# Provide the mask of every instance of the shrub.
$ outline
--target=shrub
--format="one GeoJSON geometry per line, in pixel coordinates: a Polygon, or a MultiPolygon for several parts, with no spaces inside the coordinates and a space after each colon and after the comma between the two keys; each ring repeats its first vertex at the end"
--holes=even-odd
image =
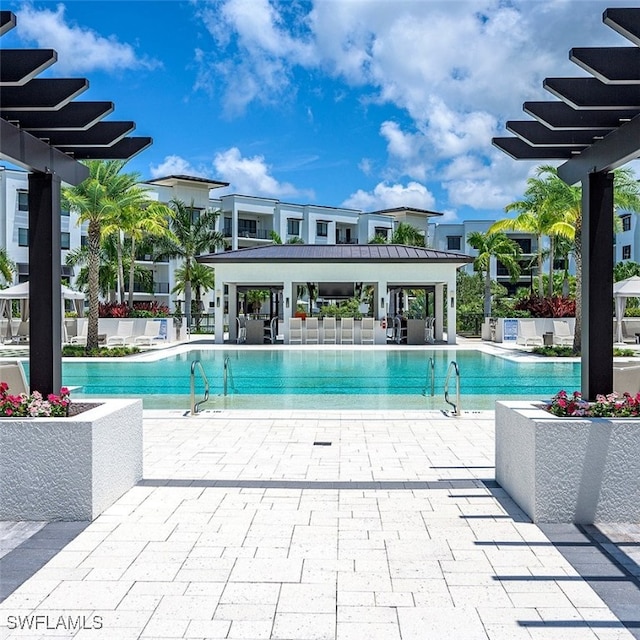
{"type": "Polygon", "coordinates": [[[30,395],[24,393],[17,395],[8,394],[8,384],[5,382],[0,382],[0,415],[6,417],[60,417],[67,416],[70,404],[70,393],[67,387],[60,388],[60,395],[48,394],[46,401],[39,392],[35,391],[30,395]]]}
{"type": "Polygon", "coordinates": [[[566,391],[560,390],[545,407],[548,412],[560,417],[634,417],[640,415],[640,393],[633,396],[626,392],[621,396],[615,392],[607,395],[597,395],[594,404],[584,401],[580,392],[574,391],[570,396],[566,391]]]}
{"type": "Polygon", "coordinates": [[[515,309],[528,311],[532,317],[547,318],[575,317],[576,304],[574,299],[566,298],[558,296],[550,297],[543,297],[531,296],[521,300],[515,305],[515,309]]]}
{"type": "Polygon", "coordinates": [[[96,349],[87,350],[87,348],[81,345],[65,345],[62,349],[62,357],[122,357],[139,353],[140,351],[139,347],[122,346],[112,347],[100,347],[96,349]]]}

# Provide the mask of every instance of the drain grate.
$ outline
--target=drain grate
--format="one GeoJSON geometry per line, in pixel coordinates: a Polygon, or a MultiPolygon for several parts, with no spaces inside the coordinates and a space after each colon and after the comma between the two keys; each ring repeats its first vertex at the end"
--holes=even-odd
{"type": "Polygon", "coordinates": [[[315,446],[331,446],[332,444],[332,442],[328,441],[314,441],[313,444],[315,446]]]}

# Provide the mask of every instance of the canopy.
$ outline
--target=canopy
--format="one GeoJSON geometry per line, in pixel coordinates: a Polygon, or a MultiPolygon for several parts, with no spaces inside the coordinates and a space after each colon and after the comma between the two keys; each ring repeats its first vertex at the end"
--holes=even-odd
{"type": "MultiPolygon", "coordinates": [[[[26,322],[29,317],[29,282],[24,282],[4,289],[0,289],[0,318],[5,317],[7,318],[6,338],[12,338],[12,329],[11,325],[12,309],[10,300],[21,300],[20,310],[21,321],[26,322]]],[[[65,286],[61,284],[61,291],[63,300],[73,300],[75,308],[79,316],[83,316],[83,306],[82,302],[85,298],[85,294],[65,286]]],[[[64,304],[63,306],[63,315],[64,313],[64,304]]]]}
{"type": "Polygon", "coordinates": [[[640,276],[633,276],[631,277],[614,283],[614,292],[617,326],[617,342],[623,342],[623,337],[622,322],[624,315],[626,304],[626,299],[630,297],[636,297],[640,298],[640,276]]]}

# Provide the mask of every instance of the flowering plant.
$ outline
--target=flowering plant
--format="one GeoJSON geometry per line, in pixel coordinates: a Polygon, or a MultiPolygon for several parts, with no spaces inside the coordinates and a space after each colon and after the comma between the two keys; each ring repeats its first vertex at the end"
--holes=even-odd
{"type": "Polygon", "coordinates": [[[544,408],[555,416],[566,417],[631,417],[640,416],[640,392],[634,396],[626,392],[621,395],[615,392],[605,395],[597,395],[595,402],[590,403],[582,399],[581,392],[575,391],[570,395],[565,391],[561,389],[544,408]]]}
{"type": "Polygon", "coordinates": [[[34,391],[30,396],[24,393],[17,395],[13,395],[8,392],[8,384],[5,382],[0,382],[0,416],[7,417],[64,417],[68,415],[69,405],[71,404],[69,389],[65,387],[61,388],[59,395],[49,394],[45,400],[40,392],[34,391]]]}

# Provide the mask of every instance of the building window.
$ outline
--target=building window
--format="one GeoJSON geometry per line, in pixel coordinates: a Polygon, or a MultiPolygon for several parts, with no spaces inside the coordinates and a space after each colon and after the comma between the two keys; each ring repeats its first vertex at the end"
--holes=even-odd
{"type": "Polygon", "coordinates": [[[70,233],[68,232],[62,232],[61,235],[61,248],[62,250],[66,250],[70,249],[70,233]]]}
{"type": "Polygon", "coordinates": [[[328,223],[326,222],[317,222],[316,225],[316,235],[319,237],[328,237],[328,223]]]}
{"type": "Polygon", "coordinates": [[[18,211],[28,211],[28,191],[18,191],[18,211]]]}
{"type": "Polygon", "coordinates": [[[232,235],[232,220],[229,216],[224,218],[223,233],[225,237],[231,237],[232,235]]]}
{"type": "Polygon", "coordinates": [[[238,219],[238,237],[257,237],[257,220],[238,219]]]}
{"type": "Polygon", "coordinates": [[[388,228],[382,227],[375,227],[374,232],[375,237],[380,237],[384,239],[386,241],[388,237],[388,228]]]}
{"type": "Polygon", "coordinates": [[[70,215],[70,214],[69,210],[62,209],[61,212],[61,216],[64,217],[69,217],[70,215]]]}
{"type": "Polygon", "coordinates": [[[461,236],[447,236],[447,250],[459,251],[461,248],[461,236]]]}
{"type": "Polygon", "coordinates": [[[26,228],[18,228],[18,245],[24,247],[29,247],[28,229],[26,228]]]}
{"type": "Polygon", "coordinates": [[[523,254],[532,254],[532,242],[530,238],[522,239],[524,238],[513,239],[519,246],[523,254]]]}
{"type": "Polygon", "coordinates": [[[80,246],[83,247],[88,247],[89,242],[88,241],[88,236],[84,235],[81,235],[80,240],[80,246]]]}
{"type": "Polygon", "coordinates": [[[629,215],[624,215],[626,216],[622,216],[621,221],[622,219],[622,230],[625,231],[630,231],[631,229],[631,216],[629,215]]]}
{"type": "Polygon", "coordinates": [[[296,219],[287,219],[287,231],[288,235],[296,236],[300,236],[300,220],[296,219]]]}
{"type": "Polygon", "coordinates": [[[631,258],[631,245],[624,245],[622,248],[622,259],[625,260],[630,260],[631,258]]]}

